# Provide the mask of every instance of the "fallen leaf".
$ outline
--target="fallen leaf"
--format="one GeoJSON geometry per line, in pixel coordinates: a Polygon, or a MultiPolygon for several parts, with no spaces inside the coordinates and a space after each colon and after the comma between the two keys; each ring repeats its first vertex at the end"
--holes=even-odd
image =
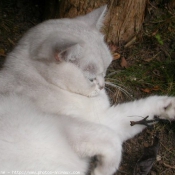
{"type": "Polygon", "coordinates": [[[152,35],[153,36],[155,36],[157,34],[158,30],[157,30],[153,32],[152,35]]]}
{"type": "Polygon", "coordinates": [[[128,66],[128,63],[124,57],[121,58],[121,63],[120,64],[122,68],[128,68],[129,64],[128,66]]]}
{"type": "Polygon", "coordinates": [[[153,88],[149,88],[141,89],[143,92],[147,93],[151,93],[152,91],[156,91],[160,90],[160,87],[158,86],[154,86],[153,88]]]}
{"type": "Polygon", "coordinates": [[[116,52],[117,48],[118,49],[117,45],[115,45],[111,43],[110,45],[109,43],[109,48],[112,53],[116,52]]]}
{"type": "Polygon", "coordinates": [[[113,60],[116,60],[120,58],[120,54],[118,53],[114,53],[113,56],[113,60]]]}
{"type": "Polygon", "coordinates": [[[6,56],[5,53],[4,49],[0,49],[0,56],[6,56]]]}
{"type": "Polygon", "coordinates": [[[168,31],[171,32],[173,32],[173,28],[169,27],[168,26],[168,31]]]}
{"type": "Polygon", "coordinates": [[[155,86],[151,89],[154,91],[156,91],[160,90],[160,87],[159,86],[155,86]]]}
{"type": "Polygon", "coordinates": [[[153,60],[153,57],[151,58],[144,59],[144,61],[149,62],[153,60]]]}
{"type": "Polygon", "coordinates": [[[144,92],[147,93],[151,93],[151,89],[147,88],[143,89],[140,89],[144,92]]]}

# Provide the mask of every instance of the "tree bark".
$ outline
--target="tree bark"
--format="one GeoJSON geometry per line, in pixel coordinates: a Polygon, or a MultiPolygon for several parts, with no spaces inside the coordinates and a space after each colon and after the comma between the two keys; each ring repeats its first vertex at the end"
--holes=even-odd
{"type": "Polygon", "coordinates": [[[170,0],[168,4],[168,6],[170,9],[174,9],[175,7],[175,0],[170,0]]]}
{"type": "Polygon", "coordinates": [[[76,16],[85,14],[93,10],[94,9],[106,4],[108,5],[108,11],[105,22],[105,25],[102,31],[106,37],[106,41],[109,42],[116,43],[114,44],[119,44],[123,43],[124,44],[131,40],[134,36],[136,36],[141,29],[144,19],[146,4],[147,0],[94,0],[61,0],[59,4],[59,8],[55,17],[59,18],[63,18],[67,17],[71,18],[76,16]]]}
{"type": "Polygon", "coordinates": [[[140,30],[141,30],[144,19],[146,4],[147,0],[118,0],[117,3],[113,1],[109,6],[109,14],[107,17],[106,23],[105,26],[105,31],[107,42],[109,42],[111,41],[118,44],[120,43],[124,43],[124,44],[130,41],[133,37],[137,35],[140,30]]]}

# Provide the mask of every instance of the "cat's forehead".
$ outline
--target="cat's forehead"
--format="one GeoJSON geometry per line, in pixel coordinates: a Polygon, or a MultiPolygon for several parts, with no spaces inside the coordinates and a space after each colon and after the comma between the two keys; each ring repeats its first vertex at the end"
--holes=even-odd
{"type": "Polygon", "coordinates": [[[66,32],[71,33],[73,35],[82,39],[83,40],[91,39],[92,40],[97,39],[97,38],[101,40],[103,39],[103,35],[96,29],[91,27],[80,21],[78,21],[74,19],[75,20],[70,20],[69,23],[67,22],[64,24],[66,29],[65,33],[66,32]]]}
{"type": "MultiPolygon", "coordinates": [[[[62,50],[69,49],[67,50],[69,54],[67,54],[68,58],[65,60],[70,60],[74,62],[76,64],[80,66],[82,65],[88,67],[93,67],[93,70],[101,71],[101,69],[106,69],[109,65],[112,59],[109,50],[106,45],[104,41],[104,36],[100,33],[98,29],[91,26],[90,26],[84,22],[76,19],[62,19],[60,20],[50,20],[46,22],[39,26],[38,25],[38,30],[37,37],[41,35],[41,30],[42,32],[44,27],[45,28],[44,33],[48,33],[47,34],[51,39],[47,42],[50,43],[56,43],[55,44],[54,48],[59,47],[55,50],[63,51],[62,50]],[[72,46],[73,47],[69,47],[67,46],[72,46]],[[92,66],[92,65],[96,65],[97,66],[92,66]]],[[[47,35],[46,34],[41,36],[42,39],[47,35]]]]}
{"type": "Polygon", "coordinates": [[[112,58],[108,48],[104,41],[104,37],[97,29],[93,28],[92,28],[81,22],[77,21],[75,21],[75,23],[71,21],[72,22],[67,24],[68,31],[74,35],[77,39],[81,41],[79,44],[83,49],[83,54],[84,59],[82,61],[84,62],[83,65],[86,64],[87,67],[94,67],[93,70],[94,70],[96,66],[96,70],[99,69],[100,69],[101,72],[102,66],[104,70],[105,69],[108,67],[112,60],[112,58]]]}

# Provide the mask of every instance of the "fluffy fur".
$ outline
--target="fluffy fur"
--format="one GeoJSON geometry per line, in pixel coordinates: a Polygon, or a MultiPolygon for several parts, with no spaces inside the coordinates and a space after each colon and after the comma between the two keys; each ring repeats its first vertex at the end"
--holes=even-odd
{"type": "Polygon", "coordinates": [[[122,147],[122,143],[142,131],[144,126],[137,126],[131,127],[129,122],[132,116],[132,120],[140,120],[139,116],[149,116],[150,119],[157,115],[163,118],[174,119],[175,115],[175,97],[155,96],[115,106],[111,106],[104,88],[106,70],[112,60],[110,53],[103,40],[103,37],[99,30],[103,22],[103,17],[106,11],[106,5],[86,15],[71,19],[50,20],[40,24],[27,32],[15,48],[8,56],[4,67],[0,73],[0,171],[5,171],[6,174],[13,174],[13,171],[47,171],[60,173],[67,172],[79,171],[81,175],[85,175],[88,170],[89,165],[89,161],[92,156],[98,156],[99,162],[96,168],[91,174],[98,175],[111,175],[118,169],[121,159],[122,147]]]}

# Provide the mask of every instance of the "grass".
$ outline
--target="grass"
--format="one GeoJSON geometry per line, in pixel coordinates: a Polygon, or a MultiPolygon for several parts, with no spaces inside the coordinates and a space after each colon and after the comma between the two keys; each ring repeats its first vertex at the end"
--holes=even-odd
{"type": "Polygon", "coordinates": [[[106,79],[112,83],[117,85],[121,87],[125,87],[127,89],[129,88],[131,92],[138,91],[142,92],[147,94],[152,93],[160,94],[175,95],[175,70],[174,72],[175,66],[175,61],[163,61],[165,62],[159,61],[153,61],[148,63],[146,62],[141,62],[133,65],[127,69],[116,72],[115,70],[110,70],[108,75],[106,79]],[[112,73],[114,72],[115,74],[112,73]]]}
{"type": "Polygon", "coordinates": [[[110,67],[106,80],[122,88],[115,87],[122,91],[121,92],[124,96],[128,96],[128,92],[134,99],[140,96],[145,96],[153,94],[162,95],[175,95],[175,40],[175,9],[169,9],[164,6],[159,6],[160,4],[158,0],[156,6],[151,6],[149,11],[150,15],[148,14],[144,24],[143,29],[137,37],[137,40],[134,45],[131,46],[131,48],[122,50],[126,56],[126,60],[130,66],[126,69],[121,68],[120,64],[120,60],[113,61],[118,63],[119,67],[110,67]],[[124,92],[127,91],[127,93],[124,92]]]}

